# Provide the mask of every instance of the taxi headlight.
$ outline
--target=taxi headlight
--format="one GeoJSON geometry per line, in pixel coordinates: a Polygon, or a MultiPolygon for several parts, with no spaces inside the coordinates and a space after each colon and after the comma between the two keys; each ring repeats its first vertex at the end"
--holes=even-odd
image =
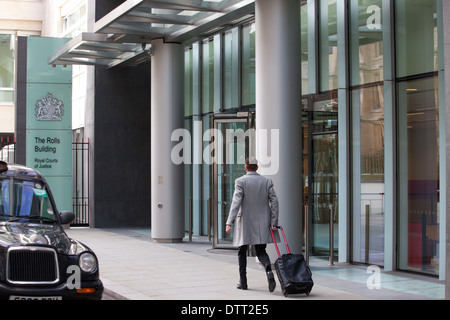
{"type": "Polygon", "coordinates": [[[97,261],[96,257],[92,254],[88,252],[84,252],[86,253],[81,254],[79,258],[79,267],[85,272],[92,272],[96,270],[97,266],[97,261]]]}

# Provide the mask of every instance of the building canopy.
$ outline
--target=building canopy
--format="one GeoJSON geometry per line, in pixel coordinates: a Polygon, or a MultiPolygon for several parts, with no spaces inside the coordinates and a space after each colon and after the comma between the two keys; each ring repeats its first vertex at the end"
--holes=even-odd
{"type": "Polygon", "coordinates": [[[181,43],[201,37],[205,37],[229,26],[254,17],[254,0],[128,0],[123,3],[96,22],[94,26],[94,32],[85,32],[70,41],[49,57],[49,64],[55,65],[59,64],[66,65],[102,65],[108,68],[119,66],[138,65],[149,61],[151,57],[151,40],[163,38],[165,42],[174,42],[181,43]]]}

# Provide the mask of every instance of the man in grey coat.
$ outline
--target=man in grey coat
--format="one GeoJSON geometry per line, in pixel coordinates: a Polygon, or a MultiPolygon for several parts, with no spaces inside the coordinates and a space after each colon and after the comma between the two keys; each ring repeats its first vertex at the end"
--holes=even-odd
{"type": "Polygon", "coordinates": [[[247,259],[247,251],[248,245],[254,245],[257,257],[264,266],[268,280],[269,287],[269,291],[273,292],[276,285],[271,266],[270,258],[266,252],[266,245],[273,242],[270,229],[277,230],[278,220],[278,200],[271,179],[260,175],[256,172],[258,168],[256,159],[248,157],[245,161],[245,169],[247,174],[235,180],[235,190],[226,226],[226,233],[232,233],[231,225],[235,224],[233,240],[233,245],[239,247],[238,254],[240,281],[236,288],[246,290],[247,288],[247,279],[246,275],[247,259]]]}

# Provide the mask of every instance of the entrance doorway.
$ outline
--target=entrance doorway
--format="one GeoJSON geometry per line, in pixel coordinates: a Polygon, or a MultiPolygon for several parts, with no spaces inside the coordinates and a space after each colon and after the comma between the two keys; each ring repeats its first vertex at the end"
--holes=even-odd
{"type": "MultiPolygon", "coordinates": [[[[304,199],[303,203],[304,213],[304,227],[303,234],[308,237],[309,241],[305,241],[309,255],[329,257],[330,253],[330,234],[332,234],[333,255],[337,257],[338,239],[338,110],[337,92],[333,91],[325,94],[304,97],[303,104],[303,171],[304,199]],[[307,224],[305,220],[306,212],[310,215],[307,224]]],[[[255,128],[254,113],[238,113],[213,118],[213,128],[218,132],[214,148],[218,162],[212,165],[212,216],[210,220],[210,226],[213,231],[213,248],[232,248],[233,234],[226,234],[225,228],[234,192],[234,183],[237,178],[245,174],[244,161],[250,153],[249,137],[245,134],[248,130],[255,128]]]]}
{"type": "Polygon", "coordinates": [[[337,241],[338,237],[338,112],[337,92],[332,92],[324,94],[304,97],[303,102],[303,168],[304,202],[304,221],[305,251],[310,256],[320,256],[333,257],[337,251],[338,245],[337,241]],[[330,245],[334,248],[330,252],[330,245]]]}
{"type": "Polygon", "coordinates": [[[216,161],[213,165],[213,208],[212,212],[213,248],[232,248],[233,234],[227,234],[225,231],[226,223],[233,197],[235,184],[236,179],[245,174],[245,159],[249,156],[252,146],[250,142],[249,129],[254,129],[254,113],[243,112],[228,116],[217,117],[213,120],[216,134],[214,149],[216,161]]]}

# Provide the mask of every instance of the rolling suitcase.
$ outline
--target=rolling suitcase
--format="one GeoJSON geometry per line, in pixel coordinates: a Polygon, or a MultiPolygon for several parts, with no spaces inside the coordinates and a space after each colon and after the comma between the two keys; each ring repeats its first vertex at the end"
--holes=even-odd
{"type": "Polygon", "coordinates": [[[281,255],[272,230],[271,232],[278,255],[278,258],[274,264],[281,287],[283,295],[286,297],[290,294],[295,294],[304,293],[308,296],[311,291],[314,284],[312,278],[312,274],[302,254],[293,254],[291,253],[282,227],[277,227],[281,230],[288,253],[281,255]]]}

